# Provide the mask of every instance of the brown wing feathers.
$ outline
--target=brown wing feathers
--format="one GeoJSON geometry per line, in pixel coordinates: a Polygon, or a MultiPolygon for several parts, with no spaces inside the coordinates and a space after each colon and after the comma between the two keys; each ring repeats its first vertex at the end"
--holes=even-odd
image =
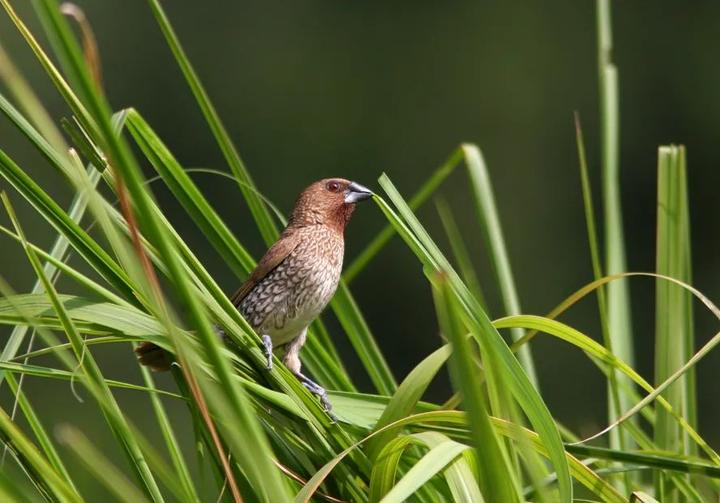
{"type": "Polygon", "coordinates": [[[231,298],[233,304],[238,307],[242,301],[258,283],[285,260],[292,252],[299,243],[299,234],[293,228],[288,228],[282,234],[280,238],[265,254],[252,272],[250,276],[238,289],[231,298]]]}

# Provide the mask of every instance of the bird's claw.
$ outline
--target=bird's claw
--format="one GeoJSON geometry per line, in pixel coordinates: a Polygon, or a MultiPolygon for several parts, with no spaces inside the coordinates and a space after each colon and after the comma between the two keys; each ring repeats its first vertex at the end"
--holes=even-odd
{"type": "Polygon", "coordinates": [[[267,359],[266,369],[270,372],[273,368],[273,344],[271,338],[267,335],[262,335],[261,339],[263,344],[264,348],[265,355],[267,359]]]}
{"type": "Polygon", "coordinates": [[[298,377],[301,382],[306,388],[310,392],[318,397],[322,405],[324,410],[329,416],[333,423],[335,423],[339,420],[332,410],[332,405],[329,399],[327,392],[324,388],[302,374],[298,374],[298,377]]]}

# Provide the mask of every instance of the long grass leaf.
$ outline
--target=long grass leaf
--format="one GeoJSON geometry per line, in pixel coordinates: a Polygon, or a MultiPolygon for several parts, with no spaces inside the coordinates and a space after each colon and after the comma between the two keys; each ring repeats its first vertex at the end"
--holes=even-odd
{"type": "Polygon", "coordinates": [[[149,4],[165,38],[211,130],[232,172],[240,183],[240,187],[262,236],[267,245],[271,244],[277,239],[278,231],[269,212],[261,200],[254,191],[250,189],[254,184],[241,158],[200,80],[183,49],[178,38],[158,0],[148,0],[149,4]]]}
{"type": "Polygon", "coordinates": [[[105,457],[79,430],[68,425],[61,425],[58,429],[57,435],[61,442],[73,451],[87,469],[93,474],[95,478],[103,483],[117,499],[128,503],[147,502],[147,498],[111,463],[105,457]]]}
{"type": "MultiPolygon", "coordinates": [[[[375,429],[381,428],[411,413],[426,390],[431,381],[445,362],[450,354],[450,346],[443,346],[427,357],[410,372],[400,385],[388,403],[376,424],[375,429]]],[[[368,445],[366,450],[371,459],[375,458],[380,449],[390,441],[392,433],[386,433],[375,438],[368,445]]]]}
{"type": "MultiPolygon", "coordinates": [[[[17,353],[25,337],[27,331],[27,327],[22,325],[18,325],[13,330],[0,355],[0,361],[7,361],[13,359],[17,353]]],[[[83,195],[79,194],[74,199],[68,212],[69,218],[78,224],[81,220],[87,206],[87,198],[83,195]]],[[[66,254],[69,246],[69,241],[63,234],[59,234],[54,243],[50,251],[51,256],[58,260],[62,260],[66,254]]],[[[45,262],[44,267],[45,273],[51,282],[55,281],[59,274],[58,268],[50,262],[45,262]]],[[[91,182],[96,184],[99,181],[100,173],[93,169],[89,174],[91,182]]],[[[42,282],[38,279],[32,289],[32,293],[43,293],[43,288],[42,282]]],[[[0,373],[0,385],[2,382],[4,373],[0,373]]]]}
{"type": "MultiPolygon", "coordinates": [[[[595,222],[595,214],[588,170],[584,141],[579,116],[576,112],[575,121],[576,142],[578,153],[584,208],[594,280],[600,279],[603,275],[601,263],[601,259],[595,222]]],[[[615,376],[615,370],[611,368],[608,375],[608,414],[612,417],[612,411],[622,410],[623,397],[627,394],[622,390],[628,387],[629,383],[621,376],[615,376]]],[[[602,334],[604,343],[607,348],[613,350],[613,336],[617,339],[618,335],[611,335],[609,326],[606,287],[597,288],[597,295],[602,334]]],[[[630,448],[632,444],[632,440],[622,427],[612,432],[611,441],[612,445],[630,448]]],[[[625,474],[625,481],[626,487],[630,487],[633,481],[632,474],[625,474]]],[[[626,396],[624,402],[628,401],[626,396]]]]}
{"type": "Polygon", "coordinates": [[[63,502],[81,502],[83,501],[79,494],[75,492],[44,458],[40,453],[35,446],[11,420],[4,410],[0,408],[0,430],[4,435],[12,444],[28,461],[34,468],[42,478],[57,500],[63,502]]]}
{"type": "MultiPolygon", "coordinates": [[[[461,148],[457,147],[451,154],[442,165],[438,167],[408,201],[409,206],[414,210],[418,209],[437,189],[455,169],[458,164],[462,161],[463,155],[461,148]]],[[[354,279],[374,258],[384,247],[396,233],[395,228],[388,223],[370,242],[364,249],[346,268],[343,277],[346,283],[350,284],[354,279]]]]}
{"type": "Polygon", "coordinates": [[[451,209],[445,200],[441,198],[436,198],[436,208],[442,223],[463,280],[481,305],[485,308],[487,304],[474,267],[470,258],[469,252],[463,240],[461,232],[457,225],[451,209]]]}
{"type": "Polygon", "coordinates": [[[561,443],[561,438],[549,410],[528,378],[523,369],[478,303],[472,296],[435,244],[394,187],[387,176],[383,175],[379,181],[388,195],[399,210],[408,227],[400,224],[400,219],[381,198],[374,198],[389,220],[397,227],[398,231],[426,268],[436,271],[445,271],[454,293],[458,298],[465,314],[465,322],[479,342],[486,364],[486,370],[495,368],[504,383],[500,390],[511,393],[538,432],[547,449],[558,476],[561,501],[568,501],[572,499],[572,489],[567,463],[561,443]],[[407,228],[413,229],[411,234],[407,228]]]}
{"type": "MultiPolygon", "coordinates": [[[[503,233],[489,175],[482,154],[476,145],[464,144],[462,148],[472,186],[478,219],[501,294],[506,315],[519,314],[521,309],[503,233]]],[[[521,350],[518,354],[518,358],[530,380],[537,389],[539,387],[530,351],[521,350]]],[[[525,334],[520,330],[516,330],[511,332],[513,341],[519,340],[525,334]]]]}
{"type": "MultiPolygon", "coordinates": [[[[657,232],[656,269],[658,274],[670,276],[687,283],[691,282],[689,266],[690,262],[689,224],[686,181],[685,152],[682,146],[662,146],[658,152],[657,232]]],[[[659,280],[657,284],[656,293],[655,383],[662,383],[687,361],[694,351],[692,308],[689,292],[677,285],[659,280]]],[[[691,368],[663,393],[672,406],[692,422],[696,421],[694,390],[694,369],[691,368]]],[[[689,452],[685,437],[666,412],[659,411],[655,426],[655,440],[660,447],[672,452],[689,452]]],[[[658,485],[657,494],[677,501],[678,494],[671,495],[669,488],[661,475],[658,485]]]]}
{"type": "MultiPolygon", "coordinates": [[[[492,322],[498,328],[505,328],[513,326],[521,326],[528,329],[539,330],[560,338],[578,347],[591,356],[598,359],[621,373],[650,394],[654,394],[658,391],[653,387],[633,369],[629,365],[600,344],[573,328],[554,320],[537,316],[526,315],[503,318],[492,322]]],[[[708,444],[698,433],[693,426],[689,424],[682,414],[682,410],[675,407],[663,397],[659,396],[658,401],[667,413],[674,421],[674,426],[685,431],[687,435],[713,459],[720,460],[718,456],[708,444]]]]}
{"type": "Polygon", "coordinates": [[[470,427],[478,463],[478,476],[480,489],[487,500],[509,502],[520,501],[519,486],[506,452],[491,424],[480,384],[476,377],[476,367],[472,357],[473,349],[466,336],[459,314],[460,308],[457,304],[446,279],[441,271],[433,282],[433,290],[437,314],[442,333],[448,338],[452,349],[450,370],[454,386],[463,395],[463,401],[468,412],[470,427]]]}
{"type": "Polygon", "coordinates": [[[47,432],[41,421],[40,417],[35,410],[27,397],[22,391],[21,386],[22,380],[18,383],[13,375],[5,372],[8,385],[16,399],[16,403],[22,412],[40,447],[49,462],[60,476],[64,478],[68,485],[76,491],[77,489],[70,475],[47,432]]]}
{"type": "MultiPolygon", "coordinates": [[[[626,256],[620,193],[619,168],[619,153],[620,137],[618,85],[618,71],[612,60],[612,36],[610,0],[596,0],[597,38],[601,144],[603,206],[604,210],[605,273],[610,275],[626,271],[626,256]]],[[[607,310],[608,328],[611,344],[610,349],[630,365],[634,365],[634,356],[630,300],[627,282],[621,281],[608,285],[607,291],[607,310]]],[[[614,421],[620,413],[631,405],[628,398],[619,391],[613,391],[608,389],[609,421],[614,421]],[[619,410],[613,400],[614,392],[619,396],[619,410]]],[[[619,447],[631,439],[614,435],[610,438],[612,445],[619,447]]]]}
{"type": "Polygon", "coordinates": [[[25,251],[36,274],[43,283],[43,287],[48,296],[68,338],[72,345],[76,357],[83,372],[89,378],[85,382],[97,400],[106,417],[111,428],[124,448],[130,463],[149,496],[156,501],[164,500],[139,446],[130,430],[120,409],[113,397],[90,351],[85,348],[81,337],[59,298],[54,286],[47,277],[38,258],[26,244],[22,230],[6,195],[2,193],[2,200],[16,228],[18,235],[22,238],[25,251]]]}
{"type": "Polygon", "coordinates": [[[443,470],[457,458],[469,447],[451,440],[448,440],[444,442],[432,447],[429,452],[424,455],[381,500],[382,503],[400,503],[404,501],[429,480],[443,470]]]}

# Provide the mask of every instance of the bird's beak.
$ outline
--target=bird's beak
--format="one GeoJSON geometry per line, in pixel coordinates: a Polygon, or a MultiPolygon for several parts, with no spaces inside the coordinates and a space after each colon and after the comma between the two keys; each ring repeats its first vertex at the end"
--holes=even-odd
{"type": "Polygon", "coordinates": [[[348,186],[344,194],[344,202],[348,204],[360,202],[370,198],[373,196],[373,192],[367,188],[355,182],[351,182],[348,186]]]}

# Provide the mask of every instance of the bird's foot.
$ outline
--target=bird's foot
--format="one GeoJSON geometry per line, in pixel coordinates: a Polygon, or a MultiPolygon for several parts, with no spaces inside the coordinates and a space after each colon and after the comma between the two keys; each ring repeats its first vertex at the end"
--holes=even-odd
{"type": "Polygon", "coordinates": [[[262,335],[261,339],[264,347],[264,350],[267,361],[266,369],[270,372],[273,368],[273,344],[270,336],[266,335],[262,335]]]}
{"type": "Polygon", "coordinates": [[[326,390],[322,387],[301,373],[299,371],[296,375],[300,381],[310,392],[318,397],[325,411],[331,419],[333,423],[336,423],[338,419],[336,415],[332,411],[332,405],[330,401],[326,390]]]}

